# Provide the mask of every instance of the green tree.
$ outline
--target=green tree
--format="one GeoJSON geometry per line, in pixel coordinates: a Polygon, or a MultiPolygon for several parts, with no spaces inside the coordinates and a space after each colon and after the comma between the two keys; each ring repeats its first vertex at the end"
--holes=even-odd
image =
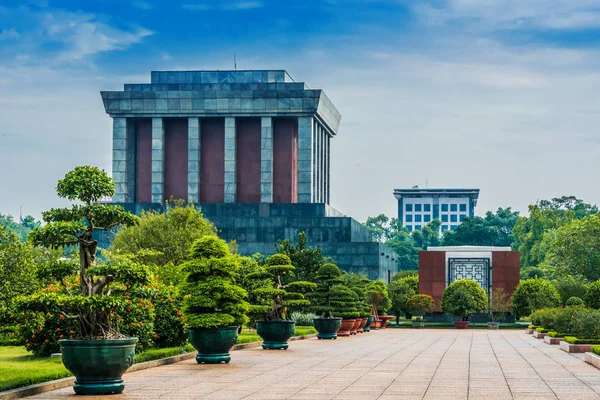
{"type": "Polygon", "coordinates": [[[399,322],[399,318],[401,313],[405,314],[406,319],[411,319],[412,317],[411,311],[408,305],[408,302],[411,297],[418,294],[418,290],[414,290],[414,286],[410,284],[409,280],[405,278],[405,279],[392,280],[388,286],[388,292],[391,302],[391,308],[392,312],[396,317],[397,325],[399,322]]]}
{"type": "Polygon", "coordinates": [[[248,293],[234,282],[238,267],[236,258],[231,256],[227,243],[215,236],[209,235],[196,240],[190,252],[191,259],[180,266],[187,276],[180,288],[180,293],[184,299],[183,313],[185,317],[186,324],[191,328],[219,328],[231,326],[240,326],[247,322],[246,312],[248,311],[248,304],[245,300],[248,293]]]}
{"type": "Polygon", "coordinates": [[[371,304],[373,312],[377,312],[378,315],[384,315],[391,306],[391,301],[390,301],[386,285],[382,280],[375,280],[368,283],[366,288],[366,292],[365,292],[368,303],[371,304]]]}
{"type": "Polygon", "coordinates": [[[445,231],[442,243],[445,246],[458,246],[463,245],[486,246],[509,246],[514,242],[513,229],[518,220],[518,212],[513,212],[509,206],[507,209],[500,208],[494,213],[488,211],[485,217],[468,217],[459,225],[455,231],[445,231]]]}
{"type": "Polygon", "coordinates": [[[569,275],[552,281],[552,283],[558,291],[561,297],[562,305],[566,305],[567,300],[572,297],[578,297],[584,299],[587,292],[587,285],[584,279],[580,276],[573,276],[569,275]]]}
{"type": "Polygon", "coordinates": [[[20,223],[14,220],[13,216],[8,214],[4,215],[0,213],[0,226],[13,233],[18,237],[20,241],[25,241],[27,236],[32,230],[41,225],[40,221],[36,221],[34,217],[30,215],[25,216],[20,223]]]}
{"type": "MultiPolygon", "coordinates": [[[[373,217],[369,217],[365,223],[364,226],[371,231],[373,240],[384,244],[396,252],[398,256],[398,268],[401,270],[417,269],[418,265],[418,253],[420,249],[413,238],[397,218],[389,218],[383,214],[373,217]]],[[[419,240],[426,241],[420,233],[419,240]]]]}
{"type": "MultiPolygon", "coordinates": [[[[101,198],[112,196],[115,190],[113,181],[103,170],[88,166],[80,166],[67,173],[63,179],[58,181],[57,190],[59,197],[79,202],[70,208],[52,209],[42,213],[45,226],[35,228],[30,234],[30,239],[35,245],[59,248],[66,246],[79,246],[79,294],[70,299],[66,298],[57,298],[53,300],[63,304],[65,310],[70,310],[77,314],[69,317],[78,318],[82,336],[91,337],[105,337],[112,332],[113,328],[109,314],[119,304],[115,297],[110,297],[111,292],[107,287],[116,279],[120,279],[128,288],[138,284],[148,283],[148,275],[145,269],[132,264],[93,266],[96,256],[97,242],[93,237],[94,231],[109,230],[121,225],[130,226],[137,223],[138,217],[125,211],[121,206],[97,203],[101,198]]],[[[38,299],[31,301],[41,306],[45,299],[38,299]]],[[[70,293],[69,288],[64,284],[66,292],[70,293]]],[[[57,278],[65,275],[54,274],[57,278]]]]}
{"type": "Polygon", "coordinates": [[[596,309],[600,309],[600,279],[589,284],[588,289],[583,299],[585,300],[586,306],[592,308],[596,309]]]}
{"type": "Polygon", "coordinates": [[[550,253],[551,253],[558,272],[564,275],[580,275],[591,281],[600,279],[600,214],[596,214],[587,216],[580,220],[575,220],[559,228],[555,239],[550,246],[550,253]]]}
{"type": "Polygon", "coordinates": [[[36,276],[36,252],[30,244],[21,242],[15,233],[10,230],[0,226],[0,324],[14,322],[15,312],[14,306],[12,302],[17,296],[29,294],[35,292],[40,286],[36,276]]]}
{"type": "Polygon", "coordinates": [[[418,280],[418,270],[403,270],[398,272],[390,279],[393,281],[402,279],[407,277],[416,276],[418,280]]]}
{"type": "Polygon", "coordinates": [[[181,202],[176,202],[169,205],[165,212],[143,211],[138,225],[120,229],[116,234],[110,248],[113,253],[125,253],[137,255],[137,261],[147,265],[155,265],[161,267],[168,265],[178,265],[189,260],[189,249],[196,240],[205,236],[216,236],[216,229],[212,223],[204,218],[201,211],[196,209],[194,205],[185,205],[181,202]]]}
{"type": "Polygon", "coordinates": [[[332,287],[343,283],[345,279],[344,279],[342,271],[333,263],[328,263],[321,266],[317,272],[314,279],[317,285],[315,291],[309,294],[308,297],[311,303],[311,308],[315,314],[319,315],[324,318],[331,318],[335,316],[332,301],[332,295],[331,291],[332,287]]]}
{"type": "Polygon", "coordinates": [[[330,291],[331,305],[333,310],[332,313],[336,316],[346,319],[354,319],[360,317],[361,313],[357,306],[359,299],[357,294],[352,290],[344,285],[339,284],[332,286],[330,291]]]}
{"type": "Polygon", "coordinates": [[[511,308],[517,319],[531,315],[532,312],[544,308],[557,307],[561,305],[561,299],[558,290],[549,282],[545,280],[536,278],[537,279],[529,279],[520,281],[511,299],[511,308]]]}
{"type": "Polygon", "coordinates": [[[441,221],[437,219],[434,219],[423,227],[421,230],[415,230],[411,232],[411,236],[415,243],[417,247],[426,250],[430,246],[438,246],[440,243],[440,235],[439,233],[441,225],[441,221]]]}
{"type": "Polygon", "coordinates": [[[461,321],[468,321],[469,316],[483,312],[488,309],[488,299],[485,291],[481,288],[477,282],[467,279],[461,279],[451,283],[443,292],[441,300],[441,308],[444,313],[461,317],[461,321]]]}
{"type": "Polygon", "coordinates": [[[325,260],[323,256],[320,247],[313,248],[307,245],[306,234],[301,231],[298,236],[298,242],[295,246],[288,240],[281,240],[275,247],[276,253],[283,254],[289,257],[294,268],[294,272],[285,276],[285,283],[296,280],[301,281],[312,281],[319,268],[326,262],[332,260],[325,260]]]}

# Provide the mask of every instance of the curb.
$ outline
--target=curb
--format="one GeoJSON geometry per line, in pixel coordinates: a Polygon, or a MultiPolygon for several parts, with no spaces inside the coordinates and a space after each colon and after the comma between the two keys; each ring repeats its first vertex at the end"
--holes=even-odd
{"type": "MultiPolygon", "coordinates": [[[[72,386],[76,377],[68,377],[60,379],[32,385],[0,392],[0,400],[9,400],[16,399],[43,393],[72,386]]],[[[192,352],[132,365],[125,374],[165,365],[171,364],[195,358],[197,351],[192,352]]],[[[263,342],[251,342],[247,343],[234,345],[231,351],[260,347],[263,342]]],[[[290,338],[289,341],[294,341],[315,338],[316,334],[300,336],[290,338]]]]}

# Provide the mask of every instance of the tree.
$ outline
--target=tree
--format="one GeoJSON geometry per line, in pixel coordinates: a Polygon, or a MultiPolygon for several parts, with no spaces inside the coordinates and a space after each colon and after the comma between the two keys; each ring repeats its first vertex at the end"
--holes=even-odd
{"type": "Polygon", "coordinates": [[[416,269],[418,266],[418,253],[420,249],[413,238],[397,218],[389,218],[383,214],[373,217],[369,217],[364,225],[372,233],[373,240],[384,244],[393,250],[398,254],[398,266],[400,270],[411,269],[416,269]]]}
{"type": "Polygon", "coordinates": [[[14,318],[14,310],[12,300],[18,296],[35,292],[40,286],[36,277],[36,253],[31,245],[20,241],[15,233],[10,230],[0,226],[0,324],[11,322],[14,318]]]}
{"type": "Polygon", "coordinates": [[[398,272],[390,279],[393,281],[402,279],[407,277],[416,276],[418,280],[418,270],[403,270],[398,272]]]}
{"type": "Polygon", "coordinates": [[[422,230],[415,230],[411,232],[411,236],[415,243],[417,247],[426,250],[430,246],[438,246],[440,243],[440,237],[439,233],[441,225],[441,221],[437,219],[434,219],[423,227],[422,230]]]}
{"type": "Polygon", "coordinates": [[[509,246],[513,243],[514,239],[512,231],[518,220],[519,212],[513,212],[509,206],[507,209],[500,208],[494,213],[488,211],[485,217],[468,217],[459,225],[455,231],[445,231],[443,241],[443,246],[458,246],[463,245],[486,246],[509,246]]]}
{"type": "Polygon", "coordinates": [[[575,220],[559,228],[555,239],[550,246],[550,253],[552,254],[557,270],[564,275],[580,275],[591,281],[600,279],[600,214],[596,214],[587,216],[580,220],[575,220]]]}
{"type": "Polygon", "coordinates": [[[552,281],[552,283],[558,291],[561,297],[562,305],[566,305],[567,300],[572,297],[578,297],[583,299],[587,292],[587,286],[585,280],[580,276],[573,276],[569,275],[569,276],[562,277],[556,280],[552,281]]]}
{"type": "Polygon", "coordinates": [[[366,293],[367,300],[372,307],[372,311],[374,315],[384,315],[389,308],[390,308],[391,304],[387,290],[386,285],[382,280],[373,280],[367,285],[365,295],[366,293]]]}
{"type": "Polygon", "coordinates": [[[412,314],[408,302],[410,298],[418,293],[418,277],[411,276],[402,279],[392,280],[388,286],[388,292],[391,302],[391,310],[396,316],[398,325],[400,313],[404,313],[407,320],[408,319],[412,319],[412,314]],[[416,286],[414,283],[416,280],[416,286]]]}
{"type": "Polygon", "coordinates": [[[600,309],[600,280],[598,280],[589,284],[587,292],[583,298],[585,302],[587,307],[596,309],[600,309]]]}
{"type": "Polygon", "coordinates": [[[461,317],[461,321],[468,321],[469,316],[485,311],[488,307],[488,299],[485,291],[481,288],[477,282],[467,279],[461,279],[451,283],[443,292],[441,300],[441,308],[444,313],[461,317]]]}
{"type": "Polygon", "coordinates": [[[390,219],[384,214],[380,214],[375,217],[368,217],[364,225],[371,233],[373,241],[377,242],[384,243],[389,239],[389,231],[390,229],[388,225],[390,219]]]}
{"type": "Polygon", "coordinates": [[[549,282],[542,279],[538,278],[534,279],[521,280],[511,298],[511,308],[517,319],[531,315],[531,313],[539,309],[553,307],[558,307],[561,303],[560,295],[556,288],[549,282]]]}
{"type": "Polygon", "coordinates": [[[205,236],[216,236],[216,229],[212,223],[204,218],[201,211],[196,209],[194,205],[185,205],[181,202],[175,202],[169,206],[165,212],[147,211],[142,212],[139,224],[119,230],[113,239],[110,250],[116,253],[126,253],[138,255],[137,261],[149,265],[164,266],[168,264],[179,265],[189,259],[189,249],[196,240],[205,236]]]}
{"type": "Polygon", "coordinates": [[[312,281],[317,271],[326,261],[322,255],[322,251],[318,246],[314,248],[307,246],[306,233],[300,232],[298,236],[298,242],[295,247],[289,240],[282,240],[274,247],[277,253],[288,256],[294,268],[294,273],[285,276],[285,282],[289,282],[293,280],[304,281],[312,281]]]}
{"type": "Polygon", "coordinates": [[[232,326],[240,326],[247,322],[246,312],[248,311],[248,304],[245,300],[248,293],[234,282],[238,267],[236,258],[231,256],[226,243],[217,237],[212,235],[202,237],[195,242],[190,251],[191,259],[180,266],[187,275],[185,282],[180,286],[180,292],[184,300],[183,314],[187,325],[191,328],[220,328],[232,326]]]}
{"type": "MultiPolygon", "coordinates": [[[[119,265],[108,265],[92,267],[96,258],[97,242],[93,237],[94,231],[110,230],[120,225],[131,226],[136,224],[138,220],[136,216],[125,211],[122,206],[97,203],[101,198],[112,196],[115,190],[113,181],[103,170],[88,166],[78,166],[66,174],[64,179],[58,181],[57,190],[59,197],[78,202],[83,204],[73,204],[71,208],[52,209],[42,213],[45,226],[35,228],[30,235],[30,239],[35,245],[57,248],[65,246],[79,246],[79,295],[69,299],[55,299],[64,304],[65,309],[74,310],[77,315],[68,317],[78,319],[82,335],[86,337],[106,337],[113,331],[109,313],[119,303],[110,298],[111,291],[107,288],[117,277],[129,284],[128,288],[136,284],[147,283],[148,278],[143,267],[130,263],[119,265]]],[[[68,271],[62,270],[53,276],[63,278],[68,271]]],[[[68,286],[61,280],[65,289],[70,294],[68,286]]]]}
{"type": "Polygon", "coordinates": [[[341,270],[334,263],[327,263],[320,267],[315,276],[315,280],[317,285],[315,291],[309,294],[308,297],[311,303],[311,307],[315,314],[319,315],[323,318],[332,318],[335,316],[332,301],[332,295],[331,290],[333,286],[341,284],[345,281],[341,270]]]}
{"type": "Polygon", "coordinates": [[[14,220],[13,216],[8,214],[4,215],[0,213],[0,226],[13,233],[18,237],[20,241],[25,241],[28,234],[35,228],[41,225],[40,221],[36,221],[34,217],[30,215],[25,216],[20,223],[15,221],[14,220]]]}

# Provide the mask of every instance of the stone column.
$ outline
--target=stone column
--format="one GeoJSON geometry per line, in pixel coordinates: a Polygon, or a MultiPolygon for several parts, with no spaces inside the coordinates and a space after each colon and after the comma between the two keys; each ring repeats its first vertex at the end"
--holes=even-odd
{"type": "Polygon", "coordinates": [[[314,160],[316,172],[316,179],[314,187],[315,189],[315,202],[320,203],[321,201],[321,194],[320,192],[322,175],[321,166],[321,141],[322,129],[319,123],[316,124],[315,139],[315,160],[314,160]]]}
{"type": "Polygon", "coordinates": [[[164,158],[165,132],[162,118],[152,118],[152,154],[151,158],[152,162],[151,193],[152,203],[162,203],[164,199],[164,158]]]}
{"type": "Polygon", "coordinates": [[[115,193],[112,198],[113,202],[123,203],[128,201],[128,191],[127,138],[127,119],[120,117],[118,118],[113,118],[113,158],[112,175],[115,185],[115,193]]]}
{"type": "Polygon", "coordinates": [[[127,136],[127,190],[128,192],[126,202],[135,203],[136,194],[137,190],[136,173],[136,125],[131,120],[127,122],[126,132],[127,136]]]}
{"type": "Polygon", "coordinates": [[[326,176],[327,180],[326,185],[326,203],[330,205],[330,144],[331,138],[328,134],[326,140],[326,176]]]}
{"type": "Polygon", "coordinates": [[[262,117],[261,120],[261,203],[272,203],[273,199],[272,165],[273,163],[273,138],[272,117],[262,117]]]}
{"type": "Polygon", "coordinates": [[[200,168],[200,131],[199,118],[188,118],[188,198],[187,200],[192,203],[199,203],[199,196],[200,178],[199,174],[200,168]]]}
{"type": "Polygon", "coordinates": [[[312,146],[313,142],[313,117],[298,117],[298,203],[311,203],[312,201],[313,154],[313,150],[312,146]]]}
{"type": "Polygon", "coordinates": [[[224,164],[224,203],[234,203],[236,200],[236,124],[235,117],[225,117],[225,125],[224,164]]]}
{"type": "Polygon", "coordinates": [[[326,129],[322,128],[321,145],[321,168],[322,174],[320,183],[321,187],[321,203],[327,203],[326,196],[327,169],[326,168],[326,140],[328,136],[328,133],[326,129]]]}

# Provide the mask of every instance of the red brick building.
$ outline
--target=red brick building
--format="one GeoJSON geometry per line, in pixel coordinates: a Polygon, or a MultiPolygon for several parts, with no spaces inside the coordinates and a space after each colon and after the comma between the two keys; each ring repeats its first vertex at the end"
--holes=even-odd
{"type": "Polygon", "coordinates": [[[419,293],[428,294],[434,299],[436,307],[434,311],[441,312],[440,302],[443,291],[448,285],[456,280],[465,278],[477,281],[489,296],[495,288],[503,288],[511,297],[520,279],[520,261],[519,252],[513,251],[508,247],[458,246],[451,246],[447,247],[431,247],[426,251],[419,252],[419,293]]]}

